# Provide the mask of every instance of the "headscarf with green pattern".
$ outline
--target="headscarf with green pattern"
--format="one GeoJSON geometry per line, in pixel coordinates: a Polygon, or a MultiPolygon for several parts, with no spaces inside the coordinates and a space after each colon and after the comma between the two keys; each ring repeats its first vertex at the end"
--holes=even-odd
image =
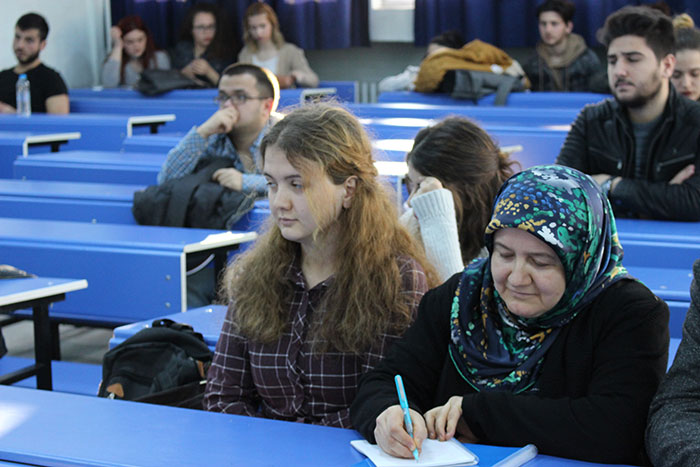
{"type": "Polygon", "coordinates": [[[500,229],[517,228],[528,232],[552,248],[564,266],[566,286],[563,296],[552,309],[535,318],[523,318],[510,313],[494,286],[489,259],[476,260],[464,269],[452,304],[450,355],[455,366],[464,379],[477,390],[499,389],[520,392],[530,389],[536,381],[545,355],[561,329],[587,307],[596,296],[615,282],[629,276],[622,264],[623,251],[618,239],[613,213],[608,200],[590,177],[572,168],[553,165],[532,167],[511,177],[502,187],[495,201],[492,217],[485,234],[486,247],[492,254],[494,233],[500,229]]]}

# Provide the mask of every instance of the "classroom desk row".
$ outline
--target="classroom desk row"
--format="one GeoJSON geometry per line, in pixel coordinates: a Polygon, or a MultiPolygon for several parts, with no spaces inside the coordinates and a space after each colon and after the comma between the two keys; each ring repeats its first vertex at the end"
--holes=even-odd
{"type": "MultiPolygon", "coordinates": [[[[371,466],[369,462],[350,445],[350,441],[363,438],[354,430],[215,413],[170,407],[6,386],[0,386],[0,461],[49,466],[124,465],[155,466],[172,465],[195,466],[205,465],[288,466],[371,466]]],[[[516,448],[466,444],[479,457],[481,466],[493,465],[514,452],[516,448]]],[[[527,467],[571,466],[580,467],[599,465],[543,455],[538,455],[527,467]]]]}
{"type": "Polygon", "coordinates": [[[139,134],[157,133],[160,126],[175,120],[175,115],[171,114],[156,115],[151,112],[147,115],[72,114],[64,115],[34,114],[28,117],[6,114],[0,114],[0,127],[3,132],[32,133],[80,133],[80,139],[70,138],[66,146],[69,149],[85,149],[96,148],[116,150],[120,149],[125,138],[139,134]]]}
{"type": "MultiPolygon", "coordinates": [[[[218,93],[217,88],[199,89],[183,89],[170,91],[154,96],[147,96],[135,90],[126,88],[108,88],[97,87],[89,88],[70,89],[69,94],[71,103],[77,98],[103,98],[138,99],[148,102],[163,100],[207,100],[212,101],[218,93]]],[[[306,88],[284,89],[280,91],[280,106],[297,104],[304,101],[306,96],[316,94],[316,89],[332,89],[332,95],[340,101],[350,103],[356,102],[358,82],[352,81],[344,81],[322,80],[317,88],[306,88]]]]}
{"type": "MultiPolygon", "coordinates": [[[[511,107],[542,108],[581,108],[588,104],[597,102],[613,96],[605,94],[575,92],[514,92],[509,95],[506,102],[506,106],[511,107]]],[[[378,97],[378,103],[418,103],[434,105],[465,105],[494,106],[495,94],[488,95],[475,102],[469,100],[455,99],[444,93],[423,93],[411,91],[383,92],[378,97]]]]}
{"type": "Polygon", "coordinates": [[[64,301],[52,306],[52,319],[64,322],[86,323],[111,327],[186,309],[186,268],[187,258],[199,254],[214,254],[220,267],[225,264],[228,251],[236,249],[240,243],[252,241],[257,235],[253,232],[230,232],[214,230],[118,224],[97,224],[37,219],[0,218],[0,249],[3,253],[2,262],[15,265],[40,276],[86,278],[91,286],[87,289],[73,294],[64,301]]]}
{"type": "Polygon", "coordinates": [[[9,384],[35,376],[37,389],[52,390],[52,333],[49,312],[49,308],[52,303],[65,299],[66,293],[73,292],[84,289],[88,286],[87,281],[46,277],[36,278],[3,279],[0,283],[0,313],[9,313],[26,308],[30,308],[33,322],[35,359],[32,365],[15,370],[0,376],[0,385],[9,384]]]}
{"type": "MultiPolygon", "coordinates": [[[[212,305],[208,306],[190,309],[182,313],[177,313],[164,316],[157,319],[168,319],[178,322],[188,324],[196,331],[200,333],[212,352],[214,352],[221,330],[227,309],[225,305],[212,305]]],[[[141,330],[152,325],[153,320],[144,320],[115,328],[112,337],[109,342],[109,348],[112,349],[141,330]]],[[[672,332],[670,345],[668,366],[670,367],[680,342],[682,323],[682,318],[677,333],[672,332]]],[[[676,309],[672,309],[671,313],[684,317],[688,309],[688,302],[683,310],[679,304],[676,309]]]]}
{"type": "Polygon", "coordinates": [[[55,152],[59,151],[60,147],[70,141],[79,139],[82,135],[78,132],[53,133],[45,132],[29,132],[31,131],[20,132],[0,131],[0,177],[10,177],[13,172],[13,163],[17,157],[25,157],[31,154],[47,152],[55,152]]]}
{"type": "MultiPolygon", "coordinates": [[[[495,124],[519,126],[548,126],[569,125],[577,116],[579,108],[545,109],[534,109],[503,107],[441,106],[419,104],[349,104],[345,107],[360,118],[410,118],[437,119],[452,115],[458,115],[470,118],[481,124],[495,124]]],[[[88,113],[95,114],[145,115],[162,114],[173,114],[177,118],[167,126],[170,131],[187,131],[194,126],[206,121],[219,107],[213,100],[148,100],[133,98],[78,97],[71,101],[71,113],[76,114],[88,113]]],[[[285,113],[287,108],[280,106],[279,111],[285,113]]]]}

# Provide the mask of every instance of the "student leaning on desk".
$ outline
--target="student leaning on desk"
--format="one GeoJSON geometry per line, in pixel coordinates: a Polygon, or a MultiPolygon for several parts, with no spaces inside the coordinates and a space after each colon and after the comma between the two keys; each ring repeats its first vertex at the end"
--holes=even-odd
{"type": "Polygon", "coordinates": [[[204,405],[207,410],[342,427],[350,427],[348,408],[354,397],[360,376],[375,366],[414,319],[418,303],[429,285],[435,285],[435,275],[419,247],[400,225],[394,205],[378,181],[370,141],[359,121],[346,111],[323,103],[298,108],[272,127],[260,145],[273,222],[252,249],[230,266],[223,280],[230,305],[208,376],[204,405]]]}
{"type": "Polygon", "coordinates": [[[447,439],[456,435],[465,441],[510,446],[536,445],[543,454],[598,462],[637,464],[643,461],[644,431],[648,407],[665,369],[669,342],[667,305],[629,275],[621,263],[622,254],[610,205],[593,179],[575,170],[559,166],[537,166],[511,177],[500,190],[485,236],[490,259],[477,260],[436,289],[427,292],[420,304],[417,320],[377,368],[364,377],[350,411],[353,424],[367,439],[395,456],[410,458],[412,441],[406,432],[394,385],[394,375],[401,374],[410,406],[415,439],[420,444],[425,437],[447,439]]]}

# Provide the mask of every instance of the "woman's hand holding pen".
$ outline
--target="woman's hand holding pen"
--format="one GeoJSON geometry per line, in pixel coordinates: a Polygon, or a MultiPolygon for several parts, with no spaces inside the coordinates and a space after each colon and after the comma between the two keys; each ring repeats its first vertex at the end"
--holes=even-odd
{"type": "Polygon", "coordinates": [[[377,418],[374,433],[377,444],[387,453],[396,457],[405,458],[413,458],[414,442],[415,439],[415,447],[420,451],[423,440],[427,438],[427,433],[425,421],[421,415],[414,410],[410,409],[411,418],[413,426],[413,439],[407,432],[405,428],[403,411],[399,405],[394,405],[383,411],[377,418]]]}
{"type": "Polygon", "coordinates": [[[467,424],[462,417],[462,406],[463,398],[460,396],[452,396],[445,405],[436,407],[425,413],[425,420],[427,428],[428,437],[432,439],[437,439],[441,441],[446,441],[457,435],[460,442],[475,443],[478,441],[467,424]]]}

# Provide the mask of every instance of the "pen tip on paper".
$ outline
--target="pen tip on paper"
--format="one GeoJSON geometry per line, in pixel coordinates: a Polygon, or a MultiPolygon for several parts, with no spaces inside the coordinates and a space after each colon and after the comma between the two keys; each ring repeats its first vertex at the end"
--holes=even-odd
{"type": "Polygon", "coordinates": [[[413,452],[414,457],[417,463],[419,460],[419,454],[417,449],[414,449],[413,452]]]}

